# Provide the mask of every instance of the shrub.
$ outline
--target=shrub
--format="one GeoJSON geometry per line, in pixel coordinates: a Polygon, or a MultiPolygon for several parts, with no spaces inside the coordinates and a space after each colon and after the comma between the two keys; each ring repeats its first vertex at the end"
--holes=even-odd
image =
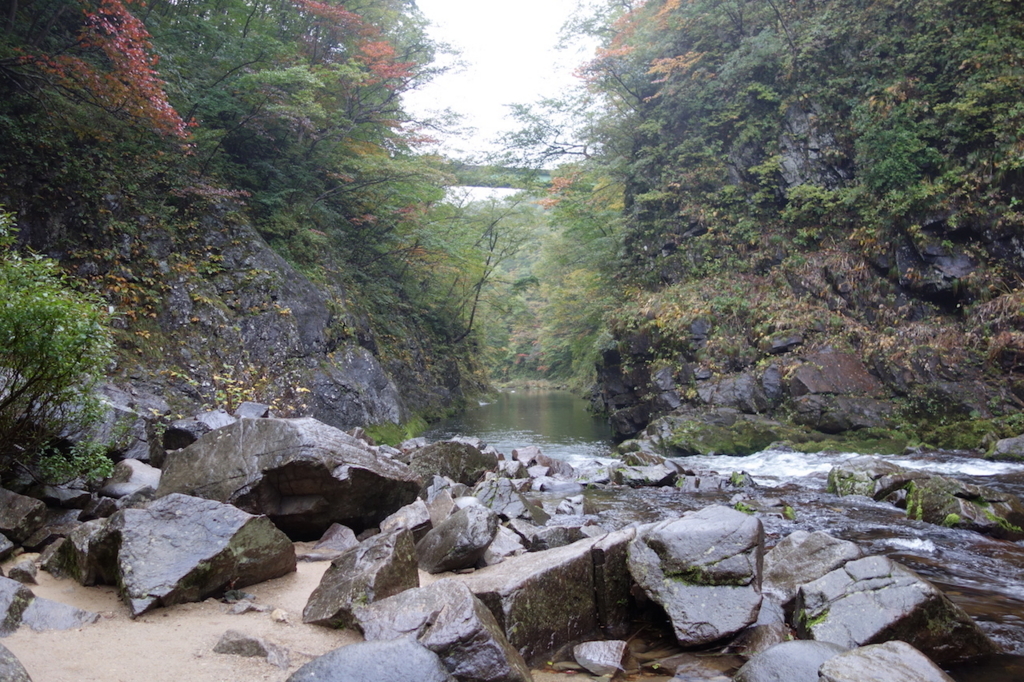
{"type": "Polygon", "coordinates": [[[94,389],[110,360],[112,345],[106,322],[106,310],[98,299],[73,291],[54,261],[32,254],[21,254],[15,250],[11,231],[13,216],[0,211],[0,474],[18,462],[25,465],[37,462],[57,436],[71,428],[84,426],[99,415],[99,405],[94,389]]]}

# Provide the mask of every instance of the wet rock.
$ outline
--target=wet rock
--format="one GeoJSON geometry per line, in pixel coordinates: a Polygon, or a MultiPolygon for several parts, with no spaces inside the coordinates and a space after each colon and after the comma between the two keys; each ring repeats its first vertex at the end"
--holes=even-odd
{"type": "Polygon", "coordinates": [[[509,558],[497,566],[489,566],[461,578],[475,595],[487,605],[511,643],[530,664],[537,663],[548,653],[566,644],[597,635],[601,625],[597,609],[592,552],[595,540],[585,540],[563,547],[509,558]]]}
{"type": "Polygon", "coordinates": [[[852,458],[832,468],[828,474],[827,491],[840,496],[851,495],[864,495],[880,501],[893,492],[902,488],[912,481],[923,478],[927,478],[927,474],[909,470],[877,457],[861,456],[852,458]]]}
{"type": "Polygon", "coordinates": [[[868,680],[884,680],[888,682],[953,682],[953,680],[920,651],[903,641],[893,641],[884,643],[862,647],[833,657],[823,664],[818,673],[821,682],[864,682],[868,680]]]}
{"type": "Polygon", "coordinates": [[[160,486],[161,470],[137,460],[126,459],[119,462],[115,465],[113,474],[105,480],[104,484],[99,493],[104,496],[118,499],[135,494],[147,488],[154,491],[160,486]]]}
{"type": "Polygon", "coordinates": [[[413,472],[426,480],[433,475],[441,475],[468,486],[474,486],[480,481],[485,473],[496,469],[498,461],[496,456],[482,451],[473,445],[456,441],[442,441],[427,446],[413,452],[409,465],[413,472]]]}
{"type": "Polygon", "coordinates": [[[5,560],[15,549],[16,545],[12,542],[4,535],[0,533],[0,561],[5,560]]]}
{"type": "Polygon", "coordinates": [[[952,603],[934,586],[903,566],[882,556],[871,556],[851,562],[800,588],[795,604],[795,625],[801,637],[834,643],[850,648],[897,639],[911,644],[937,663],[946,664],[996,652],[998,648],[959,606],[952,603]]]}
{"type": "Polygon", "coordinates": [[[824,433],[836,434],[846,431],[870,428],[889,428],[893,425],[894,405],[890,402],[868,397],[854,396],[840,396],[816,394],[807,394],[793,399],[792,404],[794,411],[792,417],[794,423],[807,426],[824,433]]]}
{"type": "Polygon", "coordinates": [[[511,479],[528,478],[527,468],[522,463],[517,460],[513,460],[500,459],[496,470],[499,476],[511,479]]]}
{"type": "Polygon", "coordinates": [[[591,550],[596,608],[598,615],[598,621],[606,637],[621,638],[629,634],[633,604],[631,593],[634,583],[628,567],[628,547],[636,535],[636,528],[625,528],[595,538],[591,550]]]}
{"type": "Polygon", "coordinates": [[[414,502],[399,509],[381,522],[380,529],[382,533],[403,529],[407,529],[412,532],[414,541],[418,542],[433,527],[430,512],[425,502],[417,498],[414,502]]]}
{"type": "Polygon", "coordinates": [[[60,538],[64,538],[80,525],[81,510],[75,509],[48,509],[45,523],[27,539],[22,544],[25,549],[32,552],[40,551],[60,538]]]}
{"type": "Polygon", "coordinates": [[[494,478],[481,482],[474,490],[474,494],[482,504],[492,509],[504,520],[508,520],[517,518],[533,520],[538,523],[543,524],[548,520],[549,515],[534,504],[525,498],[512,480],[503,478],[494,478]]]}
{"type": "Polygon", "coordinates": [[[577,663],[595,676],[613,676],[626,670],[628,666],[629,650],[627,642],[620,640],[588,641],[577,645],[573,649],[573,655],[577,663]]]}
{"type": "Polygon", "coordinates": [[[208,434],[186,448],[169,454],[158,493],[162,495],[179,492],[229,503],[253,514],[265,514],[286,533],[297,538],[319,538],[332,523],[341,523],[358,532],[377,525],[390,514],[415,499],[420,487],[419,479],[406,466],[385,457],[379,457],[365,444],[340,430],[311,418],[293,419],[243,419],[208,434]]]}
{"type": "Polygon", "coordinates": [[[443,579],[426,587],[408,590],[400,594],[356,609],[356,622],[367,640],[390,640],[410,636],[438,655],[449,672],[461,682],[526,682],[532,679],[529,669],[519,652],[511,646],[491,612],[463,583],[452,579],[443,579]]]}
{"type": "Polygon", "coordinates": [[[754,624],[744,630],[735,637],[729,646],[728,650],[749,658],[774,646],[792,639],[792,632],[786,621],[783,608],[768,598],[764,598],[762,602],[758,617],[754,624]]]}
{"type": "Polygon", "coordinates": [[[670,486],[675,484],[678,474],[676,468],[663,464],[644,466],[623,466],[613,465],[609,466],[609,478],[612,483],[632,487],[670,486]]]}
{"type": "Polygon", "coordinates": [[[64,486],[45,485],[31,491],[31,495],[40,500],[50,507],[57,507],[65,509],[84,509],[92,499],[90,491],[64,486]]]}
{"type": "Polygon", "coordinates": [[[74,629],[96,622],[99,618],[98,614],[86,611],[64,604],[35,596],[32,591],[20,583],[8,578],[0,577],[0,637],[10,635],[22,625],[26,625],[37,631],[74,629]]]}
{"type": "MultiPolygon", "coordinates": [[[[818,682],[819,678],[818,671],[822,664],[848,649],[834,643],[814,641],[795,640],[781,643],[751,657],[749,661],[743,665],[734,677],[734,682],[818,682]]],[[[864,682],[865,678],[860,678],[857,682],[864,682]]]]}
{"type": "Polygon", "coordinates": [[[779,441],[800,439],[804,433],[803,429],[785,425],[762,416],[743,414],[732,408],[719,408],[706,412],[689,415],[670,415],[657,420],[647,430],[658,434],[657,441],[664,451],[680,456],[701,455],[749,455],[764,449],[779,441]]]}
{"type": "Polygon", "coordinates": [[[362,642],[341,647],[310,661],[294,672],[285,682],[456,682],[437,655],[413,639],[402,639],[362,642]]]}
{"type": "Polygon", "coordinates": [[[527,549],[522,542],[520,535],[506,527],[499,525],[494,539],[487,547],[481,560],[484,566],[494,565],[501,562],[510,557],[525,553],[527,549]]]}
{"type": "Polygon", "coordinates": [[[7,682],[32,682],[30,677],[25,669],[18,659],[5,647],[0,644],[0,680],[7,682]]]}
{"type": "Polygon", "coordinates": [[[211,431],[234,423],[238,419],[221,409],[206,412],[184,419],[174,421],[166,428],[163,437],[163,446],[166,451],[177,450],[188,446],[195,442],[202,436],[211,431]]]}
{"type": "Polygon", "coordinates": [[[303,612],[303,622],[339,628],[352,626],[354,620],[354,609],[358,606],[380,600],[419,586],[415,550],[411,532],[403,530],[373,536],[347,551],[332,562],[308,600],[303,612]]]}
{"type": "Polygon", "coordinates": [[[271,411],[270,406],[260,403],[249,401],[244,401],[236,408],[232,415],[236,418],[252,418],[252,419],[269,417],[271,411]]]}
{"type": "Polygon", "coordinates": [[[37,584],[36,578],[37,572],[37,568],[34,562],[30,559],[25,559],[20,561],[10,568],[7,573],[7,577],[11,579],[26,585],[37,584]]]}
{"type": "Polygon", "coordinates": [[[353,531],[349,528],[340,524],[332,524],[320,539],[314,545],[312,550],[301,555],[298,559],[308,561],[329,561],[338,557],[347,550],[358,545],[359,541],[353,531]]]}
{"type": "Polygon", "coordinates": [[[990,453],[991,457],[999,459],[1024,460],[1024,434],[1016,437],[1001,439],[994,444],[990,453]]]}
{"type": "Polygon", "coordinates": [[[46,518],[46,505],[41,501],[0,488],[0,532],[15,544],[20,544],[42,526],[46,518]]]}
{"type": "Polygon", "coordinates": [[[471,567],[480,559],[497,533],[498,517],[491,509],[478,504],[474,504],[461,509],[439,525],[428,532],[416,545],[415,549],[420,568],[429,573],[437,573],[471,567]]]}
{"type": "Polygon", "coordinates": [[[230,505],[173,493],[152,503],[147,508],[121,510],[105,521],[89,521],[69,536],[54,559],[59,569],[87,585],[98,583],[116,584],[133,617],[157,607],[203,599],[220,593],[229,585],[242,587],[278,577],[296,569],[293,543],[266,518],[250,515],[230,505]]]}
{"type": "Polygon", "coordinates": [[[512,455],[514,459],[520,462],[530,471],[535,467],[541,467],[536,474],[531,473],[531,477],[546,476],[558,476],[568,478],[573,476],[575,472],[572,466],[566,461],[544,455],[538,446],[530,446],[512,450],[512,455]]]}
{"type": "Polygon", "coordinates": [[[795,599],[800,585],[811,582],[840,567],[849,561],[863,558],[863,553],[856,544],[835,538],[821,531],[810,532],[799,530],[790,534],[765,554],[762,587],[763,594],[771,597],[784,606],[788,605],[795,599]]]}
{"type": "Polygon", "coordinates": [[[571,544],[586,537],[580,526],[563,525],[553,526],[536,526],[527,521],[520,519],[512,519],[507,526],[519,536],[528,551],[535,552],[571,544]]]}
{"type": "Polygon", "coordinates": [[[555,514],[571,515],[580,516],[588,514],[596,514],[596,509],[583,494],[565,498],[559,502],[555,509],[555,514]]]}
{"type": "Polygon", "coordinates": [[[96,496],[87,504],[79,518],[80,521],[87,521],[102,518],[107,518],[116,512],[119,508],[117,503],[114,499],[107,497],[96,496]]]}
{"type": "Polygon", "coordinates": [[[34,598],[34,594],[29,589],[19,582],[0,576],[0,637],[5,637],[15,632],[22,622],[22,616],[25,610],[34,598]]]}
{"type": "Polygon", "coordinates": [[[877,396],[883,394],[883,385],[878,379],[869,373],[865,365],[856,355],[834,352],[822,352],[804,356],[804,362],[791,371],[788,377],[790,394],[794,397],[812,394],[877,396]]]}
{"type": "Polygon", "coordinates": [[[696,512],[688,512],[681,517],[643,527],[629,546],[628,565],[633,578],[649,597],[664,608],[672,622],[677,639],[684,646],[704,644],[735,634],[755,621],[762,599],[760,591],[764,541],[764,532],[760,520],[727,507],[711,506],[696,512]]]}
{"type": "Polygon", "coordinates": [[[264,658],[270,663],[286,670],[290,664],[290,656],[286,649],[277,645],[267,642],[260,638],[252,637],[235,630],[227,630],[212,650],[216,653],[248,657],[264,658]]]}
{"type": "Polygon", "coordinates": [[[931,476],[908,483],[905,503],[908,517],[939,525],[966,529],[1012,541],[1024,539],[1024,506],[1014,495],[940,476],[931,476]]]}

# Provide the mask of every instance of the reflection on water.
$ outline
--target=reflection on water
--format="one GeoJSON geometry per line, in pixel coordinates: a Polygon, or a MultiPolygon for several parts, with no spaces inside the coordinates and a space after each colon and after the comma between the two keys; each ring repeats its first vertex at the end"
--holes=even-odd
{"type": "Polygon", "coordinates": [[[429,440],[441,440],[458,435],[478,437],[501,452],[510,454],[513,449],[533,445],[539,446],[545,454],[567,460],[573,463],[607,456],[613,447],[612,432],[606,421],[589,413],[586,402],[566,391],[548,390],[531,390],[527,391],[502,392],[488,402],[469,409],[458,417],[444,422],[424,434],[429,440]]]}

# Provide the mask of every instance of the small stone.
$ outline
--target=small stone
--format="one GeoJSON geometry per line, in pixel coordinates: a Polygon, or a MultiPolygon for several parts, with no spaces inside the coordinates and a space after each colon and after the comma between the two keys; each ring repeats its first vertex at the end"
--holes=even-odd
{"type": "Polygon", "coordinates": [[[285,610],[278,608],[272,611],[270,615],[271,619],[276,622],[286,624],[290,624],[290,620],[289,615],[285,610]]]}
{"type": "Polygon", "coordinates": [[[26,584],[37,584],[36,576],[37,574],[37,568],[32,560],[28,559],[24,559],[8,569],[8,577],[21,583],[26,584]]]}

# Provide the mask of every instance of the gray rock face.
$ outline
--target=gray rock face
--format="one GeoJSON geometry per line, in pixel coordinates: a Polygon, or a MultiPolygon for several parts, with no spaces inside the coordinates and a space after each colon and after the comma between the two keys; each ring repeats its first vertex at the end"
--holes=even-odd
{"type": "Polygon", "coordinates": [[[382,521],[380,525],[380,532],[385,533],[402,529],[409,529],[413,534],[414,541],[418,541],[432,529],[432,521],[430,511],[426,503],[420,499],[416,499],[415,501],[401,508],[382,521]]]}
{"type": "Polygon", "coordinates": [[[416,553],[420,568],[429,573],[436,573],[474,566],[482,556],[496,535],[498,526],[498,516],[490,509],[478,504],[464,507],[427,533],[416,545],[416,553]]]}
{"type": "Polygon", "coordinates": [[[887,682],[953,682],[953,679],[946,674],[931,660],[909,644],[901,641],[891,641],[886,643],[861,647],[836,656],[830,659],[821,666],[818,679],[822,682],[867,682],[873,680],[883,680],[887,682]]]}
{"type": "Polygon", "coordinates": [[[37,569],[34,563],[30,560],[23,560],[9,568],[7,577],[23,584],[37,584],[36,577],[37,573],[37,569]]]}
{"type": "Polygon", "coordinates": [[[0,532],[14,543],[19,544],[25,540],[44,524],[46,516],[46,506],[41,501],[0,488],[0,532]]]}
{"type": "Polygon", "coordinates": [[[795,640],[777,644],[751,657],[747,663],[743,665],[733,678],[734,682],[819,682],[818,670],[824,662],[846,651],[846,648],[833,643],[802,640],[795,640]]]}
{"type": "Polygon", "coordinates": [[[406,466],[375,453],[363,442],[337,429],[310,418],[296,419],[243,419],[206,435],[187,448],[169,453],[158,492],[160,496],[177,492],[229,503],[253,514],[266,514],[284,531],[295,538],[319,538],[332,523],[341,523],[359,532],[378,525],[381,520],[415,499],[421,483],[406,466]]]}
{"type": "Polygon", "coordinates": [[[863,456],[853,458],[831,469],[828,476],[828,492],[843,496],[852,494],[869,496],[876,500],[881,500],[891,493],[906,486],[911,481],[926,478],[927,474],[908,470],[877,457],[863,456]]]}
{"type": "Polygon", "coordinates": [[[55,560],[64,571],[86,585],[98,583],[116,584],[133,617],[159,606],[201,600],[221,592],[230,584],[241,587],[278,577],[295,570],[294,547],[287,537],[266,518],[251,515],[227,504],[178,494],[172,494],[151,503],[147,508],[121,510],[107,520],[86,523],[63,543],[55,560]]]}
{"type": "Polygon", "coordinates": [[[498,462],[497,457],[490,453],[486,453],[471,444],[455,441],[441,441],[413,451],[409,467],[426,481],[433,475],[445,476],[456,482],[469,486],[474,486],[486,472],[496,470],[498,462]]]}
{"type": "Polygon", "coordinates": [[[760,520],[727,507],[714,506],[642,528],[629,546],[628,565],[633,578],[649,597],[664,608],[672,622],[677,639],[685,646],[702,644],[715,641],[738,632],[755,621],[761,604],[761,586],[764,534],[760,520]]]}
{"type": "Polygon", "coordinates": [[[233,423],[237,419],[223,410],[212,410],[187,418],[174,421],[167,427],[163,435],[163,448],[168,451],[180,449],[192,444],[203,435],[211,431],[233,423]]]}
{"type": "Polygon", "coordinates": [[[340,524],[332,524],[320,539],[316,542],[311,551],[304,554],[300,559],[307,561],[329,561],[337,558],[347,550],[358,545],[359,541],[353,531],[349,528],[340,524]]]}
{"type": "Polygon", "coordinates": [[[607,640],[603,641],[593,641],[581,643],[573,648],[573,655],[577,663],[596,676],[613,676],[626,670],[629,651],[627,642],[620,640],[607,640]]]}
{"type": "Polygon", "coordinates": [[[414,640],[405,638],[401,639],[357,643],[334,650],[309,662],[297,670],[288,678],[287,682],[455,682],[455,678],[446,669],[438,656],[414,640]]]}
{"type": "Polygon", "coordinates": [[[147,488],[154,491],[158,488],[161,476],[161,470],[142,462],[131,458],[119,462],[115,465],[113,474],[105,481],[103,486],[99,491],[101,495],[119,499],[139,492],[147,488]]]}
{"type": "Polygon", "coordinates": [[[851,542],[837,539],[821,531],[810,533],[806,531],[796,531],[780,541],[765,555],[762,588],[763,595],[770,596],[784,606],[789,604],[796,596],[800,585],[811,582],[840,567],[847,562],[862,558],[864,554],[857,545],[851,542]]]}
{"type": "Polygon", "coordinates": [[[402,530],[373,536],[347,551],[334,560],[311,595],[303,612],[303,622],[332,627],[350,627],[354,621],[354,609],[358,606],[386,598],[419,586],[415,549],[410,531],[402,530]]]}
{"type": "Polygon", "coordinates": [[[935,587],[904,567],[884,557],[872,556],[851,562],[800,588],[795,604],[795,624],[802,638],[831,642],[849,648],[899,639],[915,647],[937,663],[942,664],[965,660],[998,651],[998,647],[985,635],[962,609],[951,602],[935,587]]]}
{"type": "Polygon", "coordinates": [[[32,682],[30,677],[25,669],[17,658],[5,647],[0,644],[0,680],[7,682],[32,682]]]}
{"type": "Polygon", "coordinates": [[[34,594],[22,584],[8,578],[0,578],[0,638],[12,634],[20,625],[22,621],[22,615],[29,604],[34,598],[34,594]]]}
{"type": "Polygon", "coordinates": [[[494,565],[512,556],[518,555],[527,551],[518,534],[504,526],[499,525],[495,537],[485,550],[482,560],[485,565],[494,565]]]}
{"type": "Polygon", "coordinates": [[[533,677],[519,652],[511,646],[491,612],[463,583],[452,579],[443,579],[426,587],[408,590],[392,597],[356,609],[356,622],[368,641],[389,640],[410,636],[438,655],[447,669],[461,682],[529,682],[533,677]]]}

